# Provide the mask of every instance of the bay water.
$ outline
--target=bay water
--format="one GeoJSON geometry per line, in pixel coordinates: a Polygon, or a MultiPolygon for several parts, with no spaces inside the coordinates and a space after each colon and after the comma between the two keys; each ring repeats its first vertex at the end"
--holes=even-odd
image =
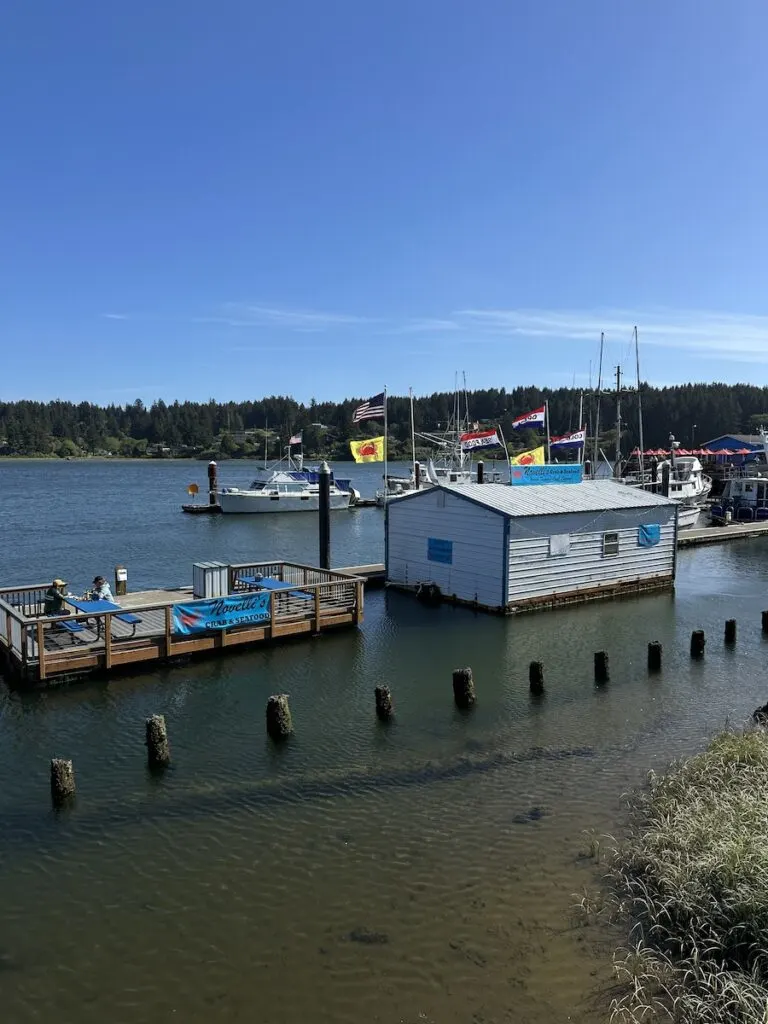
{"type": "MultiPolygon", "coordinates": [[[[0,996],[3,1021],[71,1024],[236,1021],[276,1024],[377,1021],[383,1024],[598,1021],[608,1018],[611,949],[622,935],[581,927],[572,915],[573,894],[599,881],[587,834],[617,833],[624,819],[623,794],[675,757],[691,754],[725,723],[741,724],[768,696],[760,612],[768,603],[768,540],[754,540],[680,551],[676,592],[504,619],[452,608],[424,609],[406,594],[369,592],[361,629],[32,694],[0,686],[0,996]],[[147,771],[143,720],[157,711],[167,718],[174,763],[162,777],[147,771]],[[74,759],[79,793],[74,808],[51,810],[47,766],[52,755],[74,759]],[[264,702],[275,691],[289,693],[296,735],[279,749],[264,736],[264,702]],[[450,672],[466,664],[474,671],[479,701],[470,715],[453,708],[450,672]],[[375,721],[372,688],[382,682],[392,687],[397,714],[389,727],[375,721]],[[591,658],[597,649],[610,653],[611,683],[596,688],[591,658]],[[544,662],[546,696],[529,695],[528,662],[544,662]],[[663,673],[648,676],[645,650],[652,639],[664,646],[663,673]],[[687,642],[696,627],[707,631],[706,657],[691,662],[687,642]],[[737,644],[723,645],[726,618],[739,620],[737,644]]],[[[4,585],[42,582],[61,575],[77,592],[118,563],[128,566],[130,590],[190,583],[194,560],[317,559],[317,519],[312,515],[185,517],[179,508],[193,479],[206,492],[205,464],[185,462],[87,462],[0,462],[0,579],[4,585]]],[[[335,566],[383,561],[383,514],[374,507],[332,515],[332,553],[335,566]]],[[[381,480],[381,465],[349,468],[355,487],[371,496],[381,480]]],[[[223,484],[247,485],[253,467],[232,461],[219,467],[223,484]]]]}

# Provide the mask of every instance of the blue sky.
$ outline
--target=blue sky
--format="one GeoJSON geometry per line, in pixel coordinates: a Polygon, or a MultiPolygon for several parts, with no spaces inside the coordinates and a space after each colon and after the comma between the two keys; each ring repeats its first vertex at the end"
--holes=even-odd
{"type": "Polygon", "coordinates": [[[59,397],[121,403],[135,399],[244,399],[274,393],[321,400],[393,392],[450,390],[456,371],[466,370],[469,387],[584,384],[595,374],[600,331],[606,331],[606,361],[631,367],[631,326],[639,325],[643,377],[659,384],[698,380],[768,382],[768,137],[766,130],[768,6],[764,1],[560,0],[285,0],[269,4],[252,0],[135,0],[130,4],[9,0],[0,24],[0,89],[4,107],[0,169],[0,399],[59,397]]]}

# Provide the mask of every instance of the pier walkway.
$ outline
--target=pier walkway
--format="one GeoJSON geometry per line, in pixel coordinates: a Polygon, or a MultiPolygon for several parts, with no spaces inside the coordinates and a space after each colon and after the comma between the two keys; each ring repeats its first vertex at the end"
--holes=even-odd
{"type": "Polygon", "coordinates": [[[748,538],[768,534],[768,522],[755,522],[736,523],[726,526],[710,526],[679,531],[677,541],[679,547],[686,547],[712,543],[719,543],[748,538]]]}

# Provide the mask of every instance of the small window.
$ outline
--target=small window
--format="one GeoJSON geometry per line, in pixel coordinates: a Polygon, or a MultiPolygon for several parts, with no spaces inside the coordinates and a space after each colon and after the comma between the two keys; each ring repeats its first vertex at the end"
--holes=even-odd
{"type": "Polygon", "coordinates": [[[611,532],[603,534],[603,556],[614,556],[618,554],[619,550],[619,534],[616,532],[611,532]]]}

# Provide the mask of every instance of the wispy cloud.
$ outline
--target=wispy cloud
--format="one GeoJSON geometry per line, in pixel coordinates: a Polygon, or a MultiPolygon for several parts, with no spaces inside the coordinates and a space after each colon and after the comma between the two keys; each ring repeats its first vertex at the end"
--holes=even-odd
{"type": "Polygon", "coordinates": [[[321,331],[334,328],[363,325],[378,322],[368,317],[335,312],[285,308],[267,306],[229,303],[224,306],[222,319],[233,326],[254,327],[268,326],[299,331],[321,331]]]}
{"type": "Polygon", "coordinates": [[[630,339],[633,328],[637,324],[642,344],[683,350],[701,355],[722,356],[750,356],[762,362],[762,356],[768,357],[768,317],[683,310],[631,310],[557,311],[514,309],[465,309],[454,312],[453,316],[464,328],[482,334],[539,339],[586,341],[594,344],[603,330],[610,341],[624,341],[630,339]]]}
{"type": "Polygon", "coordinates": [[[114,320],[128,320],[129,318],[127,314],[106,312],[99,315],[103,318],[114,320]]]}

